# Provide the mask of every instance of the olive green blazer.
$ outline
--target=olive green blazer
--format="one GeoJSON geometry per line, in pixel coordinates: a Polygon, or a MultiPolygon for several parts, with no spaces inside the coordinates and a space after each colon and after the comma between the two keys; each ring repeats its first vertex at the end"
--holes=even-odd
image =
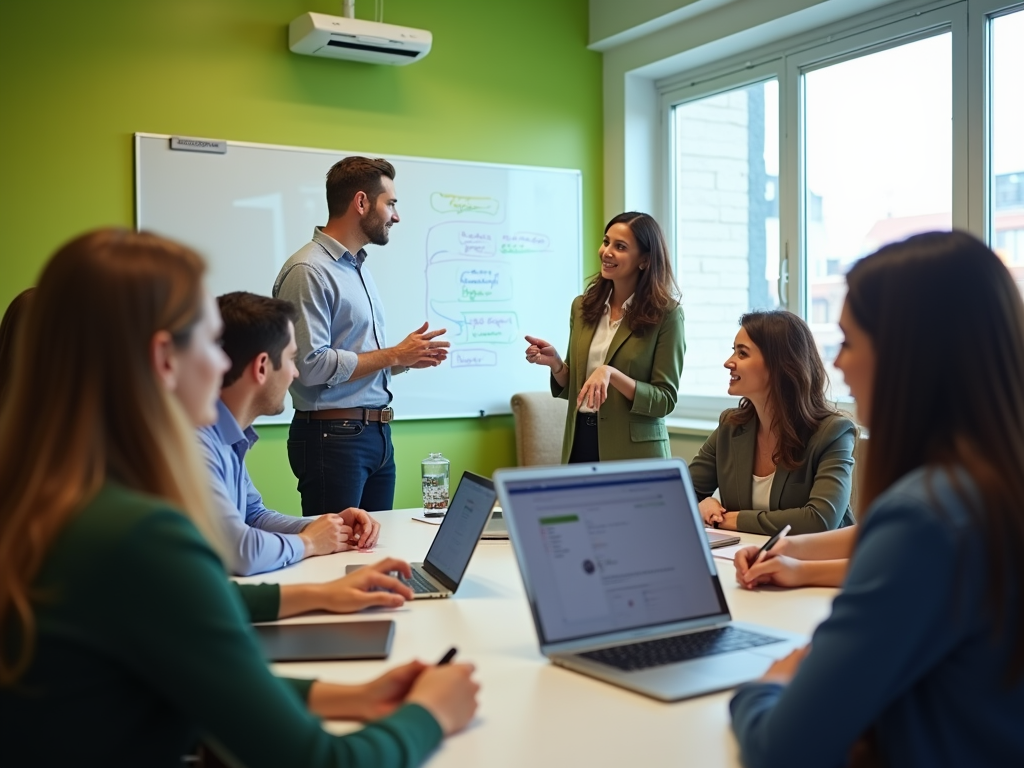
{"type": "Polygon", "coordinates": [[[808,441],[801,465],[794,472],[777,467],[771,488],[768,510],[752,510],[752,480],[758,422],[756,417],[744,425],[737,426],[724,423],[728,410],[721,415],[719,427],[713,432],[689,465],[698,500],[703,500],[719,489],[722,505],[729,511],[738,511],[737,527],[741,531],[772,535],[789,523],[793,534],[818,532],[853,524],[854,520],[850,504],[855,445],[857,437],[856,427],[851,420],[837,414],[827,417],[808,441]]]}
{"type": "MultiPolygon", "coordinates": [[[[600,460],[670,457],[669,440],[664,418],[675,406],[685,350],[683,309],[680,305],[666,313],[657,327],[649,329],[641,336],[634,334],[625,322],[621,323],[610,344],[605,362],[636,381],[636,392],[632,401],[610,386],[608,396],[598,413],[598,439],[600,460]]],[[[586,380],[587,359],[596,328],[585,324],[582,317],[582,295],[573,300],[570,319],[570,336],[565,360],[569,368],[569,380],[566,387],[560,387],[552,374],[550,381],[552,395],[569,400],[563,439],[562,464],[567,462],[571,452],[577,413],[576,400],[586,380]]]]}

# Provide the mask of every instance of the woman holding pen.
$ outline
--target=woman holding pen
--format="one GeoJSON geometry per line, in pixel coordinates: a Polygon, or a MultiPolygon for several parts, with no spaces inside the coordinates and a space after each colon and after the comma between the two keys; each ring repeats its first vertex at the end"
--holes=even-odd
{"type": "Polygon", "coordinates": [[[601,268],[582,294],[571,303],[569,348],[565,359],[545,340],[527,335],[526,361],[549,367],[551,394],[569,400],[562,450],[562,463],[669,456],[669,440],[664,418],[675,407],[685,351],[683,315],[663,233],[655,220],[647,214],[634,212],[617,215],[607,224],[600,252],[601,268]]]}
{"type": "Polygon", "coordinates": [[[817,628],[808,647],[772,665],[760,681],[742,686],[731,702],[733,725],[745,765],[755,768],[847,765],[932,766],[1024,766],[1024,562],[1018,554],[1024,550],[1024,304],[1008,269],[988,247],[964,232],[922,234],[884,248],[858,262],[847,275],[848,293],[839,324],[845,336],[837,361],[871,435],[860,475],[864,511],[856,535],[837,532],[806,539],[822,556],[850,555],[848,573],[828,619],[817,628]]]}
{"type": "Polygon", "coordinates": [[[827,376],[808,325],[793,313],[781,310],[752,312],[742,316],[731,355],[723,364],[729,373],[728,394],[741,397],[739,405],[722,413],[719,424],[689,465],[703,520],[707,526],[756,533],[775,534],[787,524],[795,534],[829,530],[854,523],[850,504],[856,428],[851,420],[839,414],[825,399],[827,376]],[[711,495],[718,489],[721,501],[711,495]]]}
{"type": "Polygon", "coordinates": [[[849,558],[857,541],[858,529],[854,526],[831,531],[793,536],[781,539],[758,560],[759,547],[745,547],[737,552],[734,561],[737,582],[743,587],[749,589],[765,585],[790,588],[805,586],[840,587],[845,579],[849,564],[849,558]]]}
{"type": "Polygon", "coordinates": [[[8,730],[0,743],[0,763],[7,765],[173,765],[202,737],[232,762],[252,766],[308,765],[405,766],[419,764],[444,736],[465,726],[474,712],[476,687],[468,664],[432,667],[413,661],[361,687],[276,679],[268,670],[237,592],[232,590],[217,550],[217,531],[208,518],[205,470],[198,456],[194,427],[214,421],[221,376],[229,364],[217,342],[221,327],[216,304],[202,288],[203,261],[189,249],[145,233],[101,229],[72,241],[57,252],[43,271],[20,336],[16,378],[0,410],[0,655],[0,716],[8,730]],[[316,715],[380,720],[349,736],[335,737],[322,730],[316,715]]]}

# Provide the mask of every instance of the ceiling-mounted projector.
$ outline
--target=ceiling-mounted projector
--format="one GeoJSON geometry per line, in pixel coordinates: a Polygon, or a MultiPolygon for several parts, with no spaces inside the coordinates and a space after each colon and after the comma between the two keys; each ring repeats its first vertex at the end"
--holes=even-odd
{"type": "Polygon", "coordinates": [[[351,18],[339,17],[316,13],[307,13],[291,21],[289,28],[289,46],[291,51],[300,54],[381,64],[404,65],[417,61],[427,55],[431,49],[432,34],[428,31],[351,18]]]}

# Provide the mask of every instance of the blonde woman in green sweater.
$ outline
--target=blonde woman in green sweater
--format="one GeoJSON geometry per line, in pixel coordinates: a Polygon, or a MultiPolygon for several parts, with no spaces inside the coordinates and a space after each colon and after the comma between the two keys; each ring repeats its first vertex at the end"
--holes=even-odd
{"type": "Polygon", "coordinates": [[[463,728],[474,714],[476,689],[470,665],[433,667],[411,662],[364,686],[342,686],[274,678],[262,657],[240,601],[213,546],[217,537],[207,518],[206,481],[194,437],[194,426],[214,420],[219,380],[228,363],[217,343],[219,319],[215,303],[202,289],[203,261],[190,250],[150,234],[101,229],[64,245],[45,268],[25,322],[13,386],[0,411],[0,617],[0,717],[7,727],[0,745],[0,765],[174,765],[201,737],[230,761],[256,767],[288,765],[410,766],[419,764],[446,734],[463,728]],[[334,737],[323,730],[314,714],[378,720],[348,737],[334,737]]]}

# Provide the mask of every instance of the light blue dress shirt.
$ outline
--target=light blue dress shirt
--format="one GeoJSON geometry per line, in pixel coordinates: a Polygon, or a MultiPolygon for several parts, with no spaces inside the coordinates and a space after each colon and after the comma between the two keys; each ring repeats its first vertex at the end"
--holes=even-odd
{"type": "Polygon", "coordinates": [[[392,395],[388,388],[392,370],[386,369],[355,380],[350,379],[358,363],[358,354],[386,348],[383,305],[372,275],[365,264],[366,252],[362,249],[354,256],[342,245],[317,227],[310,242],[288,259],[280,271],[273,288],[273,297],[289,300],[298,308],[299,318],[295,325],[299,377],[290,387],[296,410],[310,411],[340,408],[379,408],[391,402],[392,395]]]}
{"type": "Polygon", "coordinates": [[[243,576],[279,569],[302,559],[305,552],[304,542],[297,534],[312,521],[268,510],[251,480],[244,462],[245,455],[259,438],[252,426],[243,431],[226,405],[218,400],[218,420],[216,424],[199,429],[198,434],[210,474],[215,520],[221,526],[231,560],[230,567],[233,574],[243,576]]]}

